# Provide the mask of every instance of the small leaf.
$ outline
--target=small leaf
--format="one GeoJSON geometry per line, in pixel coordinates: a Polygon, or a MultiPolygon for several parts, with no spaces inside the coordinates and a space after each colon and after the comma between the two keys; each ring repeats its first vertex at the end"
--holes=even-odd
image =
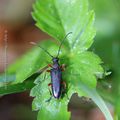
{"type": "Polygon", "coordinates": [[[69,54],[69,60],[68,60],[63,62],[65,64],[69,66],[66,66],[65,74],[65,78],[63,79],[70,79],[67,81],[70,81],[73,85],[78,84],[79,87],[79,82],[81,81],[87,85],[92,88],[95,88],[96,86],[96,82],[97,84],[96,78],[98,78],[102,76],[103,76],[104,72],[103,69],[100,64],[102,63],[101,59],[98,56],[91,52],[83,52],[78,54],[74,53],[73,52],[70,56],[69,54]],[[69,65],[68,62],[68,61],[69,61],[69,65]]]}
{"type": "Polygon", "coordinates": [[[10,84],[12,83],[6,84],[3,85],[5,86],[0,87],[0,95],[5,95],[15,93],[23,92],[31,89],[31,87],[32,89],[34,85],[33,82],[35,78],[34,76],[33,78],[29,78],[29,80],[25,81],[25,82],[14,85],[10,84]]]}

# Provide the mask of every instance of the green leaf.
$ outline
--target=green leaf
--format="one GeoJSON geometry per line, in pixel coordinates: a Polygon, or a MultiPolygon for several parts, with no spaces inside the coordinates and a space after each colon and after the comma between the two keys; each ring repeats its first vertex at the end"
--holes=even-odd
{"type": "MultiPolygon", "coordinates": [[[[43,52],[40,48],[36,47],[27,53],[20,59],[10,66],[9,66],[7,71],[9,72],[7,73],[14,73],[15,71],[16,75],[16,81],[15,79],[14,84],[21,83],[29,77],[40,69],[44,67],[48,64],[47,62],[51,61],[51,59],[44,51],[43,52]]],[[[41,42],[41,46],[44,48],[48,48],[47,50],[53,55],[54,55],[58,54],[55,52],[58,50],[58,46],[53,42],[49,40],[47,41],[45,41],[41,42]]]]}
{"type": "Polygon", "coordinates": [[[70,118],[70,114],[67,110],[67,105],[69,101],[67,97],[65,97],[62,99],[58,100],[53,98],[48,102],[48,101],[50,98],[51,97],[48,87],[46,87],[50,81],[50,77],[47,73],[45,78],[45,74],[41,74],[35,81],[35,84],[37,84],[31,91],[31,96],[35,97],[35,98],[32,105],[33,110],[37,110],[41,109],[40,110],[38,114],[38,120],[40,120],[42,117],[42,120],[45,120],[49,118],[49,120],[62,120],[60,119],[66,120],[70,118]]]}
{"type": "Polygon", "coordinates": [[[89,97],[93,98],[92,99],[103,113],[105,116],[106,120],[113,120],[112,115],[111,115],[109,110],[106,105],[104,101],[99,95],[96,91],[94,88],[94,90],[88,89],[88,91],[87,91],[89,95],[89,97]],[[89,92],[89,90],[90,90],[90,91],[89,92]]]}
{"type": "Polygon", "coordinates": [[[73,84],[75,85],[76,84],[80,81],[81,81],[87,85],[92,88],[95,88],[96,86],[96,82],[97,84],[96,78],[102,78],[104,71],[100,64],[102,63],[101,59],[98,56],[91,52],[83,52],[81,53],[73,53],[69,56],[69,60],[63,62],[63,63],[67,65],[68,64],[67,68],[66,66],[65,75],[65,79],[70,79],[69,81],[73,84]],[[71,76],[70,74],[71,72],[71,76]],[[68,62],[69,61],[69,64],[68,62]],[[74,77],[75,76],[77,77],[74,77]]]}
{"type": "MultiPolygon", "coordinates": [[[[96,90],[97,89],[94,89],[90,88],[82,83],[81,83],[79,87],[83,89],[82,90],[86,93],[86,96],[91,97],[89,98],[93,98],[92,99],[99,108],[103,113],[106,119],[107,120],[113,120],[112,116],[111,116],[110,112],[107,107],[104,101],[99,95],[96,90]]],[[[80,96],[81,96],[81,94],[77,94],[80,96]]]]}
{"type": "Polygon", "coordinates": [[[50,82],[50,77],[49,73],[44,73],[44,74],[42,73],[35,81],[36,86],[31,90],[31,96],[35,97],[35,98],[32,105],[33,110],[40,110],[38,114],[38,120],[42,117],[42,119],[48,119],[45,117],[48,117],[47,114],[49,114],[49,120],[50,119],[56,119],[57,117],[61,119],[67,119],[65,118],[60,118],[63,117],[61,114],[66,113],[66,114],[64,117],[69,114],[68,118],[70,118],[70,115],[68,111],[67,113],[67,105],[69,101],[66,97],[71,98],[72,94],[74,93],[78,93],[80,97],[81,96],[85,96],[90,97],[86,92],[84,89],[87,85],[88,86],[92,89],[96,87],[96,78],[99,76],[96,74],[103,74],[103,70],[101,66],[100,65],[102,61],[100,60],[98,56],[93,53],[89,52],[82,52],[84,53],[77,54],[73,53],[65,57],[61,58],[61,64],[64,63],[66,64],[66,69],[64,73],[63,71],[63,80],[67,83],[67,96],[62,97],[64,98],[63,99],[57,100],[53,98],[52,99],[50,102],[46,102],[50,97],[50,95],[49,90],[47,86],[50,82]],[[44,79],[45,74],[47,75],[46,76],[44,79]],[[58,109],[54,109],[57,107],[58,107],[58,109]],[[94,67],[91,66],[93,65],[94,67]],[[59,109],[59,114],[58,112],[59,109]],[[52,108],[52,112],[51,110],[52,108]],[[64,113],[61,113],[62,112],[64,113]]]}
{"type": "Polygon", "coordinates": [[[60,102],[58,103],[57,101],[57,105],[55,101],[54,104],[49,104],[48,108],[47,106],[47,111],[46,108],[44,108],[39,111],[37,119],[40,120],[42,117],[42,120],[45,120],[49,118],[49,120],[69,120],[70,118],[70,113],[69,113],[66,111],[67,109],[66,105],[62,103],[64,103],[64,101],[60,102]],[[49,107],[50,106],[52,107],[49,107]],[[56,109],[58,110],[55,110],[56,109]]]}
{"type": "MultiPolygon", "coordinates": [[[[14,85],[11,83],[11,82],[3,85],[2,83],[2,86],[0,88],[0,95],[5,95],[15,93],[23,92],[31,89],[32,87],[33,89],[34,83],[33,84],[35,77],[32,77],[27,80],[25,82],[14,85]]],[[[12,83],[14,80],[14,78],[13,74],[12,77],[11,77],[8,75],[9,78],[13,78],[13,79],[10,80],[13,80],[12,83]]]]}
{"type": "Polygon", "coordinates": [[[37,0],[35,4],[33,6],[34,12],[32,14],[33,18],[37,21],[36,25],[41,29],[49,34],[59,40],[63,38],[65,36],[63,27],[58,14],[53,0],[49,0],[43,1],[37,0]]]}
{"type": "MultiPolygon", "coordinates": [[[[50,75],[48,74],[44,73],[44,74],[41,74],[35,81],[36,86],[31,90],[31,96],[35,97],[35,98],[32,105],[33,110],[40,110],[38,114],[38,120],[42,119],[45,120],[48,118],[51,120],[55,120],[57,119],[59,120],[64,119],[66,120],[70,118],[70,113],[66,111],[67,109],[67,105],[69,101],[68,98],[72,98],[71,97],[73,93],[78,93],[79,96],[86,96],[92,98],[92,99],[104,114],[107,120],[112,120],[112,118],[109,111],[108,110],[104,102],[100,96],[98,94],[95,89],[96,88],[92,88],[85,84],[80,80],[79,81],[76,79],[80,78],[75,76],[70,76],[70,74],[67,75],[71,77],[69,78],[67,76],[65,81],[66,81],[68,85],[68,89],[67,96],[64,96],[64,98],[59,100],[57,100],[53,98],[48,102],[47,101],[50,97],[50,93],[48,88],[46,87],[50,81],[50,75]],[[75,79],[72,80],[72,78],[73,78],[75,79]],[[46,74],[46,78],[45,75],[45,74],[46,74]],[[63,114],[64,112],[64,116],[63,114]],[[71,81],[70,79],[71,78],[71,81]]],[[[100,62],[100,59],[97,60],[100,62]]],[[[63,75],[64,77],[64,74],[63,75]]]]}
{"type": "Polygon", "coordinates": [[[0,87],[9,85],[10,84],[16,80],[16,78],[15,74],[4,74],[0,75],[0,87]]]}
{"type": "Polygon", "coordinates": [[[48,0],[44,1],[40,0],[37,0],[33,7],[34,11],[33,11],[32,15],[36,22],[36,25],[41,29],[49,34],[56,39],[61,40],[62,40],[65,35],[70,32],[74,33],[69,37],[68,38],[69,47],[70,47],[72,51],[75,47],[75,50],[83,51],[88,49],[91,45],[93,43],[93,39],[95,35],[96,32],[94,28],[93,29],[94,17],[94,12],[92,11],[88,11],[88,1],[86,0],[71,0],[67,1],[61,0],[48,0]]]}

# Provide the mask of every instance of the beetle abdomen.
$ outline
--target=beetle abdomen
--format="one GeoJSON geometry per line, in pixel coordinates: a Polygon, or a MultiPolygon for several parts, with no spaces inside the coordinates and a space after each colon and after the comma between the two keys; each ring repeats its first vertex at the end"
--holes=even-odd
{"type": "Polygon", "coordinates": [[[62,74],[61,69],[51,69],[51,75],[52,87],[52,91],[53,95],[55,98],[59,98],[61,94],[61,84],[62,74]]]}

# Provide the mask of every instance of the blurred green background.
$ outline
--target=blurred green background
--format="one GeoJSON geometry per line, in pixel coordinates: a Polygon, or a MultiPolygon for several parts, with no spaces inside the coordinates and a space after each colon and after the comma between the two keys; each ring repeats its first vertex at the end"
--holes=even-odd
{"type": "MultiPolygon", "coordinates": [[[[97,34],[95,38],[95,41],[91,49],[101,57],[104,62],[104,66],[105,70],[110,71],[112,72],[110,76],[106,77],[105,81],[100,81],[100,84],[98,85],[98,89],[102,96],[106,99],[112,103],[115,109],[115,116],[117,112],[118,116],[120,113],[120,91],[120,13],[119,15],[120,7],[120,1],[118,0],[102,0],[100,1],[90,0],[90,4],[93,9],[95,10],[96,16],[96,20],[95,25],[97,29],[97,34]]],[[[115,117],[117,117],[116,115],[115,117]]],[[[118,119],[120,119],[119,117],[118,119]]]]}

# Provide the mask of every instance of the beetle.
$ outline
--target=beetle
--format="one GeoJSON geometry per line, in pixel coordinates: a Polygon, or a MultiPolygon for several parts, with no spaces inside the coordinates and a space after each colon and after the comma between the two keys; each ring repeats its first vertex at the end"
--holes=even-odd
{"type": "Polygon", "coordinates": [[[48,84],[49,87],[50,85],[52,89],[52,93],[50,92],[54,98],[59,99],[63,93],[62,90],[64,85],[64,88],[66,88],[66,83],[62,81],[62,71],[63,71],[65,66],[63,65],[65,64],[61,65],[59,63],[59,55],[61,48],[62,45],[64,41],[67,37],[68,35],[72,33],[73,32],[69,32],[64,38],[61,42],[61,43],[59,47],[58,52],[56,57],[52,56],[47,50],[38,45],[34,42],[30,42],[30,43],[39,47],[51,57],[52,57],[52,62],[54,63],[50,64],[48,64],[48,67],[51,67],[51,69],[46,71],[49,72],[50,72],[51,79],[51,83],[48,84]]]}

